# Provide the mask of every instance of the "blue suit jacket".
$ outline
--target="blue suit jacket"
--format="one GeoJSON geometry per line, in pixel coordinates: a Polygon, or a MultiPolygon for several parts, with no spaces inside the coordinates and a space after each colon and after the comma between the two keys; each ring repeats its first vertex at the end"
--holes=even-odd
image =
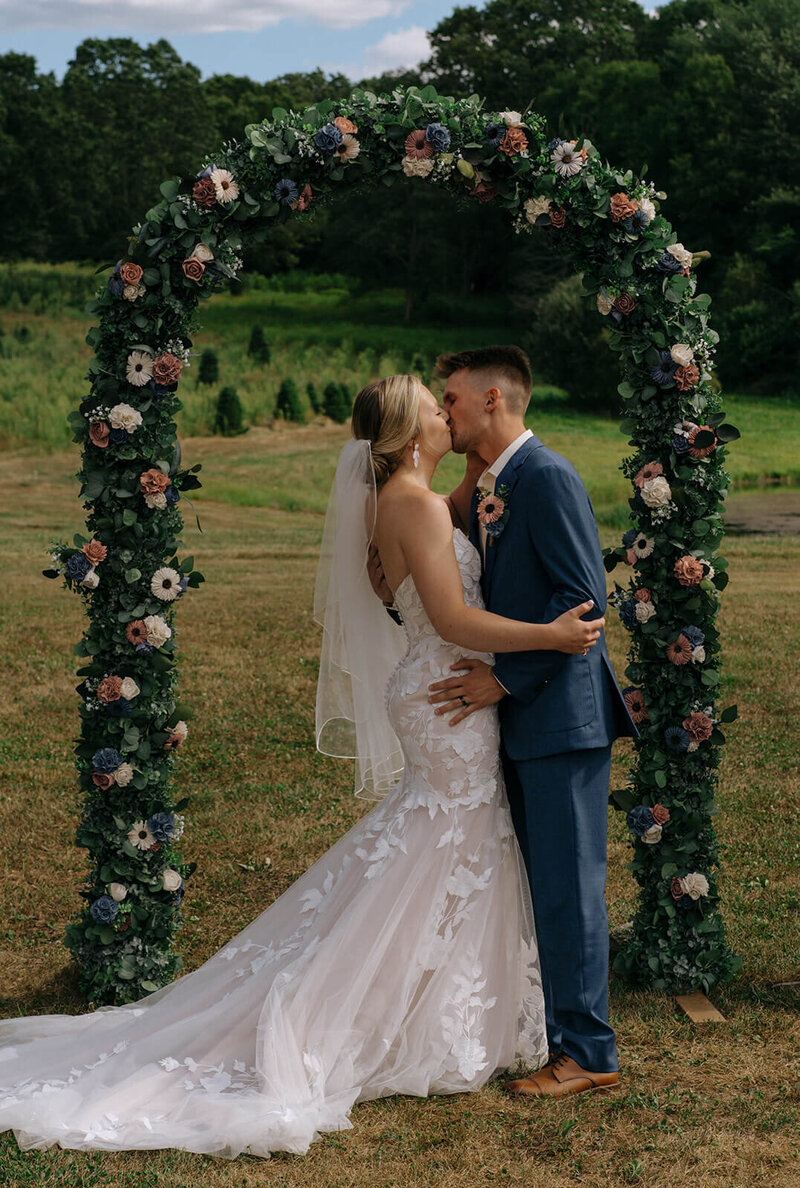
{"type": "MultiPolygon", "coordinates": [[[[606,606],[605,574],[594,513],[583,482],[573,466],[534,436],[522,444],[498,477],[495,489],[506,488],[509,514],[502,534],[488,542],[481,586],[488,610],[516,620],[547,622],[590,598],[596,607],[586,618],[602,617],[606,606]]],[[[616,737],[638,733],[628,713],[608,657],[603,636],[586,656],[547,651],[496,654],[495,674],[510,695],[502,699],[499,708],[505,749],[511,759],[520,760],[609,745],[616,737]]],[[[473,497],[469,537],[478,549],[477,491],[473,497]]]]}

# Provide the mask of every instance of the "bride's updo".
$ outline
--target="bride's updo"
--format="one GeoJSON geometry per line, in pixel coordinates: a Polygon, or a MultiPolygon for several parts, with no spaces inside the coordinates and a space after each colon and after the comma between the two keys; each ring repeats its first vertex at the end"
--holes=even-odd
{"type": "Polygon", "coordinates": [[[406,447],[420,432],[419,412],[422,383],[415,375],[392,375],[370,383],[360,390],[355,399],[352,416],[352,432],[355,439],[365,439],[370,442],[376,485],[381,486],[399,465],[406,447]]]}

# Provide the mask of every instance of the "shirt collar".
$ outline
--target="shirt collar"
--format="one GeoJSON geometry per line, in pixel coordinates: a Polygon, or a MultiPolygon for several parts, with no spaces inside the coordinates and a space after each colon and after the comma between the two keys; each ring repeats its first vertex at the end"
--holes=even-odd
{"type": "Polygon", "coordinates": [[[486,468],[480,477],[478,485],[482,487],[487,487],[489,478],[496,481],[502,471],[523,443],[533,436],[531,429],[525,429],[515,440],[511,442],[492,464],[486,468]]]}

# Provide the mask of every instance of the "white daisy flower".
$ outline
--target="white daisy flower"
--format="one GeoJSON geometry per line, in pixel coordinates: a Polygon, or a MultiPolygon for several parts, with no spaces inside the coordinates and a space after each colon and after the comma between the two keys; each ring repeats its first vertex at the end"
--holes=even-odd
{"type": "Polygon", "coordinates": [[[222,204],[226,204],[236,200],[239,196],[239,188],[231,173],[227,170],[223,169],[216,169],[210,174],[210,179],[215,187],[217,201],[222,204]]]}
{"type": "Polygon", "coordinates": [[[580,171],[584,164],[580,151],[572,144],[565,142],[554,149],[551,155],[551,161],[557,173],[565,177],[574,176],[580,171]]]}
{"type": "Polygon", "coordinates": [[[126,375],[128,382],[133,386],[139,387],[145,386],[152,377],[153,371],[153,358],[148,354],[141,351],[132,351],[128,357],[126,375]]]}
{"type": "Polygon", "coordinates": [[[155,843],[156,839],[148,827],[146,821],[141,820],[133,824],[128,834],[128,839],[132,846],[140,850],[145,851],[150,850],[155,843]]]}
{"type": "Polygon", "coordinates": [[[638,559],[645,559],[653,553],[654,549],[654,541],[648,538],[644,534],[640,534],[634,541],[631,547],[634,553],[638,559]]]}
{"type": "Polygon", "coordinates": [[[156,571],[151,580],[151,591],[154,596],[164,601],[172,601],[180,595],[181,591],[180,585],[181,575],[171,567],[165,566],[156,571]]]}

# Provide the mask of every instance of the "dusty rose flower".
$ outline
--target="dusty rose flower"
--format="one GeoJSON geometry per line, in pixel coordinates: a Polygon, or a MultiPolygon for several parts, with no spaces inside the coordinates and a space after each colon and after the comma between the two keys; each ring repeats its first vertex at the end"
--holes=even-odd
{"type": "Polygon", "coordinates": [[[469,191],[470,196],[476,197],[480,203],[487,203],[496,197],[497,193],[496,188],[490,183],[479,180],[473,189],[469,191]]]}
{"type": "Polygon", "coordinates": [[[498,146],[498,150],[509,156],[516,155],[528,149],[528,142],[524,127],[517,125],[507,126],[506,132],[498,146]]]}
{"type": "Polygon", "coordinates": [[[134,646],[140,643],[147,641],[147,635],[144,621],[140,620],[135,620],[128,623],[125,629],[127,638],[134,646]]]}
{"type": "Polygon", "coordinates": [[[83,546],[81,550],[93,566],[105,560],[107,556],[107,547],[96,539],[92,539],[83,546]]]}
{"type": "Polygon", "coordinates": [[[332,121],[335,127],[343,134],[356,134],[358,131],[358,125],[349,119],[348,118],[339,116],[332,121]]]}
{"type": "Polygon", "coordinates": [[[100,701],[107,703],[117,700],[121,697],[122,678],[115,676],[107,676],[100,681],[97,688],[97,696],[100,701]]]}
{"type": "Polygon", "coordinates": [[[193,186],[192,195],[197,204],[208,209],[217,203],[216,188],[213,182],[210,178],[204,178],[195,182],[193,186]]]}
{"type": "Polygon", "coordinates": [[[670,886],[670,891],[673,899],[677,900],[681,900],[686,892],[683,879],[678,876],[674,876],[671,881],[670,886]]]}
{"type": "Polygon", "coordinates": [[[153,362],[152,371],[153,377],[157,383],[166,386],[178,383],[184,363],[173,354],[166,352],[156,358],[153,362]]]}
{"type": "Polygon", "coordinates": [[[561,207],[551,208],[549,215],[551,225],[558,229],[560,229],[564,227],[566,220],[566,211],[564,207],[560,206],[561,207]]]}
{"type": "Polygon", "coordinates": [[[410,177],[414,176],[421,177],[427,177],[433,169],[435,162],[431,159],[417,158],[406,155],[402,160],[401,164],[405,176],[410,177]]]}
{"type": "Polygon", "coordinates": [[[126,285],[138,285],[141,280],[143,273],[142,267],[135,263],[131,262],[126,262],[121,266],[119,276],[126,285]]]}
{"type": "Polygon", "coordinates": [[[692,657],[692,646],[689,640],[681,633],[676,640],[669,644],[666,650],[667,658],[674,664],[679,666],[688,663],[692,657]]]}
{"type": "Polygon", "coordinates": [[[655,822],[663,827],[670,819],[671,815],[669,809],[660,803],[652,806],[651,811],[655,822]]]}
{"type": "Polygon", "coordinates": [[[707,425],[698,425],[688,434],[689,447],[689,453],[691,457],[696,458],[707,456],[715,450],[717,445],[716,436],[713,429],[707,425]],[[696,447],[693,443],[700,432],[706,432],[714,434],[714,442],[704,447],[696,447]]]}
{"type": "Polygon", "coordinates": [[[210,174],[210,179],[214,185],[217,201],[223,204],[225,204],[235,201],[239,196],[239,188],[231,173],[227,170],[223,169],[216,169],[210,174]]]}
{"type": "Polygon", "coordinates": [[[306,184],[296,200],[290,204],[292,209],[302,212],[306,210],[312,201],[313,194],[310,185],[306,184]]]}
{"type": "Polygon", "coordinates": [[[687,366],[679,366],[674,373],[674,377],[677,389],[681,391],[689,391],[699,381],[700,375],[699,368],[694,364],[687,366]]]}
{"type": "Polygon", "coordinates": [[[647,588],[643,587],[636,590],[633,597],[639,602],[648,603],[652,601],[651,591],[647,588]]]}
{"type": "Polygon", "coordinates": [[[102,790],[107,790],[115,784],[114,774],[106,773],[95,772],[92,776],[93,783],[102,790]]]}
{"type": "Polygon", "coordinates": [[[638,554],[631,548],[626,551],[626,562],[630,565],[634,565],[639,558],[638,554]]]}
{"type": "Polygon", "coordinates": [[[187,279],[197,282],[201,280],[205,270],[205,265],[201,260],[193,256],[182,261],[182,270],[187,279]]]}
{"type": "Polygon", "coordinates": [[[679,583],[685,587],[697,585],[703,580],[704,570],[702,563],[693,556],[686,555],[676,560],[674,567],[674,574],[679,583]]]}
{"type": "Polygon", "coordinates": [[[90,423],[89,430],[89,437],[91,442],[97,447],[102,449],[107,447],[109,443],[110,429],[108,422],[104,421],[95,421],[90,423]]]}
{"type": "Polygon", "coordinates": [[[405,146],[406,156],[415,159],[426,159],[434,156],[434,149],[432,144],[427,139],[425,129],[417,129],[408,135],[405,141],[405,146]]]}
{"type": "Polygon", "coordinates": [[[505,509],[505,502],[500,497],[493,495],[487,495],[481,501],[477,509],[477,515],[480,523],[485,526],[497,522],[502,516],[505,509]]]}
{"type": "Polygon", "coordinates": [[[157,468],[151,468],[140,474],[140,488],[143,493],[152,494],[165,491],[170,484],[170,478],[157,468]]]}
{"type": "Polygon", "coordinates": [[[360,143],[356,137],[349,133],[343,135],[341,143],[337,145],[334,151],[339,158],[344,161],[350,161],[355,159],[360,153],[360,143]]]}
{"type": "Polygon", "coordinates": [[[625,292],[618,295],[613,302],[614,308],[620,313],[627,316],[631,314],[637,306],[633,298],[629,293],[625,292]]]}
{"type": "Polygon", "coordinates": [[[638,202],[623,192],[619,192],[612,196],[610,202],[610,210],[612,221],[617,223],[632,216],[639,207],[638,202]]]}
{"type": "Polygon", "coordinates": [[[695,711],[682,721],[682,725],[693,741],[700,742],[705,741],[709,739],[713,730],[713,724],[708,715],[699,711],[695,711]]]}
{"type": "Polygon", "coordinates": [[[694,352],[690,345],[681,343],[672,345],[670,352],[672,360],[681,367],[688,367],[694,362],[694,352]]]}
{"type": "Polygon", "coordinates": [[[634,485],[638,488],[642,488],[644,484],[654,478],[663,474],[663,465],[657,462],[648,462],[640,469],[634,478],[634,485]]]}
{"type": "Polygon", "coordinates": [[[642,691],[637,689],[629,689],[624,694],[624,699],[630,715],[632,719],[636,724],[649,719],[649,715],[642,691]]]}

